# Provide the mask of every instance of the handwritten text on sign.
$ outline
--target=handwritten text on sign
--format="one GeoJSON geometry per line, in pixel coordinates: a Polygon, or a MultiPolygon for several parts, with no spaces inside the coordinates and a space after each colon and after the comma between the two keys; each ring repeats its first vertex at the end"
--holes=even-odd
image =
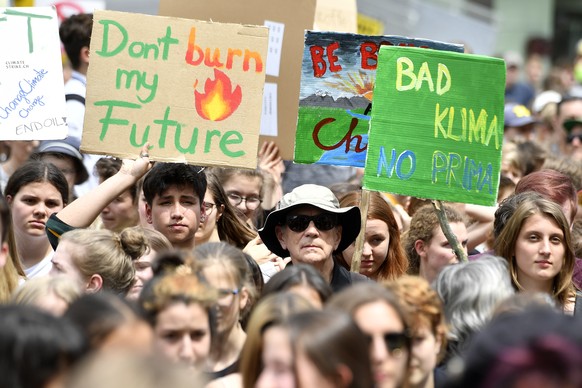
{"type": "Polygon", "coordinates": [[[383,47],[380,51],[374,99],[364,180],[365,188],[440,200],[488,205],[494,204],[497,195],[503,134],[503,109],[505,78],[504,61],[494,58],[429,50],[383,47]]]}
{"type": "Polygon", "coordinates": [[[433,41],[395,36],[371,36],[332,32],[322,32],[306,31],[303,55],[300,102],[296,134],[295,163],[312,163],[364,167],[368,138],[369,114],[372,102],[379,48],[383,45],[429,48],[462,52],[462,46],[433,41]]]}
{"type": "Polygon", "coordinates": [[[63,139],[67,134],[66,115],[60,46],[56,10],[50,7],[23,8],[0,8],[0,36],[5,38],[0,40],[0,140],[63,139]]]}
{"type": "Polygon", "coordinates": [[[205,165],[225,165],[238,167],[255,168],[259,131],[268,29],[260,27],[213,23],[98,10],[95,14],[92,44],[92,57],[88,77],[88,103],[82,147],[83,151],[121,156],[135,155],[146,142],[151,143],[155,160],[184,161],[205,165]]]}

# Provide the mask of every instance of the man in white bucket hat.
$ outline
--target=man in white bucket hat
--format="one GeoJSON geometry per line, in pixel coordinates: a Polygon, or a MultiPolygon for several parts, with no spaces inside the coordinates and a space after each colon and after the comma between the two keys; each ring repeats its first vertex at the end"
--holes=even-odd
{"type": "Polygon", "coordinates": [[[260,237],[270,251],[281,257],[290,257],[293,264],[309,264],[315,267],[331,286],[333,290],[337,291],[355,282],[366,280],[364,276],[348,271],[341,266],[334,263],[333,252],[341,252],[349,246],[359,234],[361,224],[359,207],[340,208],[338,200],[332,192],[327,187],[311,184],[307,184],[298,187],[283,197],[277,205],[275,210],[268,215],[263,228],[259,232],[260,237]]]}

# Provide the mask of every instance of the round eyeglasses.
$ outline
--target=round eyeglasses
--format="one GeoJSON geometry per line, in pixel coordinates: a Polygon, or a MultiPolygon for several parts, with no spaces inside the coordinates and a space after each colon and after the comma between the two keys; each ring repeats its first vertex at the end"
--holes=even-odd
{"type": "Polygon", "coordinates": [[[263,200],[256,196],[245,197],[233,192],[230,192],[226,194],[230,203],[234,206],[238,206],[244,201],[246,206],[249,210],[253,210],[258,208],[263,200]]]}

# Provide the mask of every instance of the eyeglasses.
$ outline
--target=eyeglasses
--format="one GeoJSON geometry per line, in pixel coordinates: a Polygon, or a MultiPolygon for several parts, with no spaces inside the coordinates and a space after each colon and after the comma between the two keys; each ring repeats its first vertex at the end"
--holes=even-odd
{"type": "Polygon", "coordinates": [[[302,232],[307,229],[311,221],[313,221],[316,228],[321,231],[326,231],[332,229],[338,225],[338,218],[336,214],[328,213],[322,213],[314,216],[300,215],[289,215],[286,217],[285,224],[291,230],[295,232],[302,232]]]}
{"type": "Polygon", "coordinates": [[[204,201],[203,203],[203,207],[206,214],[209,215],[212,211],[213,209],[216,205],[213,203],[204,201]]]}
{"type": "Polygon", "coordinates": [[[233,301],[229,299],[231,297],[239,294],[240,290],[238,288],[236,289],[224,289],[220,288],[222,289],[217,289],[218,293],[218,300],[224,302],[228,300],[227,304],[228,302],[229,304],[233,301]]]}
{"type": "Polygon", "coordinates": [[[253,210],[259,207],[259,206],[262,202],[262,200],[258,197],[254,196],[248,197],[244,197],[238,194],[230,192],[231,193],[227,193],[227,197],[229,198],[229,202],[234,206],[238,206],[240,204],[244,201],[245,201],[246,206],[249,210],[253,210]]]}
{"type": "Polygon", "coordinates": [[[571,134],[567,136],[567,143],[570,144],[575,140],[573,139],[578,139],[581,143],[582,141],[582,134],[571,134]]]}

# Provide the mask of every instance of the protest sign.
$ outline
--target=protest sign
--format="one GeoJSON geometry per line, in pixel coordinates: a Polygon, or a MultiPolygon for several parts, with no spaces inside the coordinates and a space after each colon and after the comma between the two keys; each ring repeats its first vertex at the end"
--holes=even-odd
{"type": "Polygon", "coordinates": [[[304,31],[313,28],[317,0],[211,0],[160,0],[159,14],[167,16],[188,17],[216,22],[266,25],[270,28],[265,89],[263,97],[263,119],[261,127],[261,141],[274,141],[279,148],[281,157],[286,160],[292,160],[298,106],[304,31]]]}
{"type": "Polygon", "coordinates": [[[53,7],[24,8],[0,8],[0,45],[0,65],[3,69],[0,73],[0,140],[29,140],[64,139],[67,133],[66,108],[57,15],[53,7]]]}
{"type": "Polygon", "coordinates": [[[355,33],[358,33],[358,22],[357,5],[355,0],[317,0],[313,30],[322,31],[329,31],[355,33]]]}
{"type": "Polygon", "coordinates": [[[496,201],[500,171],[504,116],[505,65],[502,59],[432,50],[383,46],[380,50],[371,120],[366,164],[363,183],[366,189],[384,191],[423,198],[483,205],[493,205],[496,201]]]}
{"type": "Polygon", "coordinates": [[[268,30],[264,27],[217,23],[108,11],[95,11],[91,47],[91,59],[87,80],[87,100],[84,130],[81,149],[86,153],[107,154],[123,157],[136,156],[147,141],[152,145],[152,158],[156,160],[248,168],[256,168],[262,93],[264,81],[268,30]]]}
{"type": "Polygon", "coordinates": [[[369,116],[369,112],[376,75],[377,55],[380,45],[427,47],[438,49],[462,52],[463,46],[427,40],[393,36],[372,36],[331,32],[322,32],[306,31],[305,38],[298,119],[297,124],[294,159],[295,163],[311,163],[359,167],[364,167],[367,144],[369,116]]]}

